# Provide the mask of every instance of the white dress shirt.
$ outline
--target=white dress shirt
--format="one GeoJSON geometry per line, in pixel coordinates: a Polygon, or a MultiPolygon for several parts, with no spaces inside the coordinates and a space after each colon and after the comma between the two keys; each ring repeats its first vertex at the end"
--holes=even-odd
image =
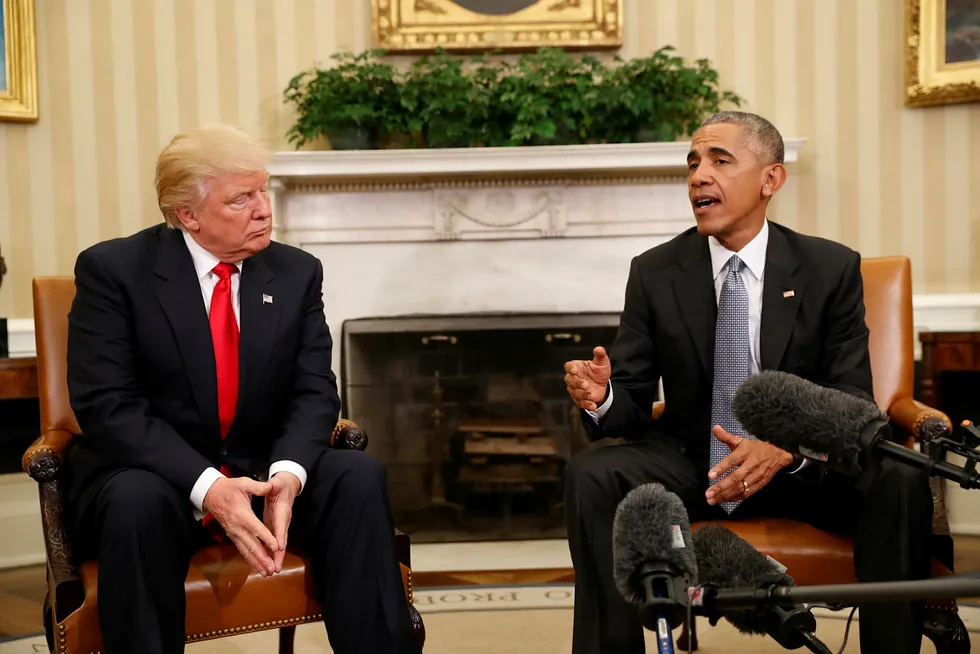
{"type": "MultiPolygon", "coordinates": [[[[219,279],[212,271],[220,260],[197,243],[185,230],[183,236],[192,258],[201,287],[204,304],[209,314],[213,291],[219,279]]],[[[204,516],[203,501],[212,484],[223,476],[219,470],[209,466],[202,474],[191,489],[190,500],[195,508],[194,515],[199,520],[204,516]]],[[[268,473],[270,477],[281,471],[291,472],[298,477],[301,483],[301,493],[307,479],[307,474],[304,468],[294,461],[284,460],[271,463],[268,473]]],[[[236,262],[239,274],[231,276],[231,294],[234,314],[240,330],[240,301],[239,294],[242,262],[236,262]]]]}
{"type": "MultiPolygon", "coordinates": [[[[768,220],[765,220],[759,233],[737,253],[729,250],[713,236],[708,236],[708,242],[716,300],[716,304],[719,300],[731,257],[737,254],[744,263],[742,278],[747,294],[749,307],[748,328],[750,353],[749,364],[749,375],[756,375],[761,369],[760,338],[765,265],[769,236],[768,220]]],[[[587,411],[597,423],[609,409],[613,400],[613,387],[609,383],[606,401],[594,411],[587,411]]],[[[805,459],[802,465],[792,472],[797,472],[807,465],[809,460],[805,459]]]]}

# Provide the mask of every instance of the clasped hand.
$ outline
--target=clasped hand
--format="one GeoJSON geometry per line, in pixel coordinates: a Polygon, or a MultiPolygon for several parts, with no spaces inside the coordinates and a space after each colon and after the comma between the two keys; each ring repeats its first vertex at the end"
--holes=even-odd
{"type": "Polygon", "coordinates": [[[259,482],[246,477],[232,478],[220,478],[214,482],[206,495],[203,504],[204,510],[212,515],[254,570],[263,576],[268,576],[281,571],[287,543],[288,530],[291,520],[293,503],[300,489],[300,480],[290,472],[279,472],[267,482],[259,482]],[[251,502],[253,496],[266,497],[262,522],[258,519],[252,509],[251,502]]]}
{"type": "Polygon", "coordinates": [[[734,468],[738,468],[709,488],[706,493],[708,504],[713,505],[723,502],[742,500],[758,491],[771,481],[775,474],[792,463],[793,457],[787,452],[768,443],[758,440],[742,438],[731,434],[717,424],[712,430],[716,438],[731,448],[731,453],[709,471],[709,479],[714,480],[734,468]]]}

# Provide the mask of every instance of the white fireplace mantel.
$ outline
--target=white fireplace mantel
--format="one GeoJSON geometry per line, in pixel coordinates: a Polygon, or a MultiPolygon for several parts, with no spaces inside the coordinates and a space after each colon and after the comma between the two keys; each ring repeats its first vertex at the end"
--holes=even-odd
{"type": "MultiPolygon", "coordinates": [[[[438,149],[412,149],[278,152],[269,170],[272,177],[287,182],[301,182],[313,179],[335,181],[370,178],[413,178],[425,176],[435,179],[451,179],[466,175],[514,175],[544,173],[556,174],[601,173],[650,173],[684,170],[691,142],[608,144],[553,146],[438,149]]],[[[785,163],[795,163],[806,138],[785,140],[785,163]]]]}
{"type": "MultiPolygon", "coordinates": [[[[321,243],[401,242],[572,237],[672,236],[694,224],[686,189],[686,159],[690,142],[480,148],[277,152],[269,167],[276,219],[276,238],[301,247],[321,243]]],[[[794,164],[806,139],[787,139],[785,161],[794,164]]]]}

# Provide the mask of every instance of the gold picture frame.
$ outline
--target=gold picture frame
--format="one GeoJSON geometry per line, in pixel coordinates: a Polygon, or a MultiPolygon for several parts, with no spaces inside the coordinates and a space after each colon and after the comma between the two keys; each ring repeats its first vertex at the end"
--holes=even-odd
{"type": "Polygon", "coordinates": [[[0,0],[0,30],[2,34],[0,41],[0,120],[28,122],[35,122],[38,118],[37,65],[36,30],[34,0],[0,0]]]}
{"type": "Polygon", "coordinates": [[[505,51],[526,51],[548,46],[570,49],[612,49],[622,47],[621,0],[372,0],[372,20],[374,47],[393,53],[413,54],[433,51],[439,48],[455,52],[500,50],[505,51]]]}
{"type": "Polygon", "coordinates": [[[954,104],[980,101],[980,52],[975,57],[970,53],[977,48],[972,42],[980,31],[980,16],[977,23],[963,24],[965,17],[980,15],[980,3],[975,0],[906,0],[905,105],[911,107],[918,107],[954,104]]]}

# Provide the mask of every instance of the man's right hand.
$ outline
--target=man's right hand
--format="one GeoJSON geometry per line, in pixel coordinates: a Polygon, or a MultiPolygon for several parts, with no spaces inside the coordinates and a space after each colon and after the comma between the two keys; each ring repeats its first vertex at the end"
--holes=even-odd
{"type": "Polygon", "coordinates": [[[254,570],[263,576],[275,574],[276,568],[273,556],[278,549],[278,542],[269,529],[257,517],[252,509],[251,502],[252,496],[266,496],[272,489],[272,484],[259,482],[247,477],[229,478],[223,477],[218,479],[212,484],[203,501],[203,509],[214,517],[254,570]]]}
{"type": "Polygon", "coordinates": [[[577,406],[585,410],[594,411],[606,400],[608,385],[611,374],[611,364],[604,348],[600,346],[593,350],[594,357],[591,361],[579,360],[568,361],[565,365],[565,380],[567,391],[577,406]]]}

